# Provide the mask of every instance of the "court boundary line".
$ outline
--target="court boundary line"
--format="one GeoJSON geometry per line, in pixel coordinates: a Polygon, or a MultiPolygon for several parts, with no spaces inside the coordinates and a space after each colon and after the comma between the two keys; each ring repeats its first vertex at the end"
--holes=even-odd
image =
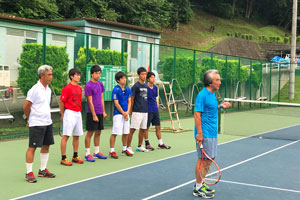
{"type": "MultiPolygon", "coordinates": [[[[271,153],[273,152],[281,149],[299,142],[300,140],[297,140],[284,145],[280,146],[276,148],[263,153],[252,157],[234,164],[233,164],[221,169],[220,171],[224,171],[234,167],[245,163],[255,159],[271,153]]],[[[179,188],[189,184],[195,181],[195,179],[194,179],[187,182],[174,187],[168,189],[158,193],[152,195],[142,199],[143,200],[148,200],[162,195],[175,190],[179,188]]],[[[212,174],[216,173],[218,172],[214,172],[212,174]]]]}
{"type": "Polygon", "coordinates": [[[243,185],[248,186],[261,188],[275,190],[283,191],[287,192],[300,193],[300,191],[299,190],[295,190],[282,188],[267,186],[254,184],[246,183],[232,181],[224,180],[220,180],[220,182],[228,183],[232,184],[243,185]]]}
{"type": "MultiPolygon", "coordinates": [[[[181,156],[192,153],[196,152],[196,150],[192,150],[194,151],[191,151],[176,155],[149,162],[141,164],[131,167],[123,169],[108,173],[85,179],[62,185],[51,188],[37,192],[17,197],[11,198],[14,200],[16,200],[32,196],[46,192],[61,188],[88,181],[99,178],[125,171],[136,168],[151,164],[158,162],[163,161],[181,156]]],[[[297,125],[292,125],[285,127],[272,130],[263,132],[264,133],[260,133],[249,136],[239,138],[222,143],[218,144],[218,146],[245,139],[261,134],[265,134],[266,133],[280,130],[294,127],[300,125],[300,124],[295,124],[297,125]]],[[[195,180],[194,178],[193,182],[195,180]]]]}

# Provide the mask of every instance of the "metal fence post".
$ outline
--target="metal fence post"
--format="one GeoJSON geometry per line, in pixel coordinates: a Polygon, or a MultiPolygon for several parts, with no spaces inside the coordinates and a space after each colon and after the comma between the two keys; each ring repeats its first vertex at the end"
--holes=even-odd
{"type": "Polygon", "coordinates": [[[89,34],[86,34],[86,67],[89,62],[89,34]]]}
{"type": "Polygon", "coordinates": [[[43,55],[42,56],[44,66],[46,63],[46,27],[43,27],[43,55]]]}
{"type": "Polygon", "coordinates": [[[153,57],[152,48],[152,43],[150,43],[150,53],[149,58],[150,56],[149,67],[149,71],[152,71],[152,62],[153,58],[151,57],[153,57]]]}
{"type": "Polygon", "coordinates": [[[171,78],[176,78],[176,47],[174,47],[174,53],[173,57],[174,55],[173,62],[173,77],[171,78]]]}

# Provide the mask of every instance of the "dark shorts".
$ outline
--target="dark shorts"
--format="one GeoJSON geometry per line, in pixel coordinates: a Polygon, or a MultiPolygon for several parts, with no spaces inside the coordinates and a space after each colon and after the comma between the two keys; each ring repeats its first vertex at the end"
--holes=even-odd
{"type": "Polygon", "coordinates": [[[99,120],[98,122],[93,120],[92,114],[91,113],[87,113],[86,124],[86,130],[91,131],[102,130],[104,129],[103,122],[103,114],[96,114],[99,120]]]}
{"type": "Polygon", "coordinates": [[[44,145],[50,145],[54,144],[54,141],[52,129],[52,123],[51,125],[45,126],[37,126],[29,127],[29,147],[34,147],[34,148],[38,147],[42,147],[44,145]]]}
{"type": "MultiPolygon", "coordinates": [[[[206,138],[204,137],[202,142],[204,150],[206,153],[210,158],[215,158],[217,154],[217,138],[206,138]]],[[[198,143],[196,141],[196,146],[198,158],[201,159],[202,157],[203,156],[198,143]]],[[[204,155],[204,159],[206,158],[204,155]]]]}
{"type": "Polygon", "coordinates": [[[160,126],[160,120],[159,113],[157,112],[151,112],[149,113],[148,114],[147,126],[149,129],[151,122],[153,126],[160,126]]]}

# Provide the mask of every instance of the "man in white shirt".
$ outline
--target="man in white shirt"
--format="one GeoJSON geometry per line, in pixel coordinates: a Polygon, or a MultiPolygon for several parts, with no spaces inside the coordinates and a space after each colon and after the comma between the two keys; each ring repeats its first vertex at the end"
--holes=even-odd
{"type": "Polygon", "coordinates": [[[27,171],[25,179],[31,183],[35,183],[36,179],[32,171],[33,162],[34,158],[34,154],[37,147],[41,147],[40,155],[41,165],[38,174],[39,177],[44,177],[53,178],[56,176],[50,172],[46,167],[48,161],[49,153],[49,146],[54,144],[54,140],[52,130],[52,122],[50,109],[51,91],[48,86],[52,80],[52,67],[47,65],[43,65],[38,68],[38,73],[40,80],[28,91],[26,100],[23,107],[24,113],[28,119],[29,135],[29,146],[26,153],[26,165],[27,171]]]}

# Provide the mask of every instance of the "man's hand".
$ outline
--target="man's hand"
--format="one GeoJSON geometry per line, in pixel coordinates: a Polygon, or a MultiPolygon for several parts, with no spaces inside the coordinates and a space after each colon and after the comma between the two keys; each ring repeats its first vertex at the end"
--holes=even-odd
{"type": "Polygon", "coordinates": [[[93,121],[99,122],[99,120],[97,116],[98,115],[93,115],[93,121]]]}
{"type": "Polygon", "coordinates": [[[129,118],[128,117],[129,113],[127,112],[125,112],[122,114],[125,120],[128,121],[129,118]]]}
{"type": "Polygon", "coordinates": [[[229,102],[225,102],[221,104],[221,107],[225,109],[231,107],[231,104],[229,102]]]}
{"type": "Polygon", "coordinates": [[[200,144],[202,144],[203,138],[203,137],[202,133],[198,133],[196,136],[196,142],[200,144]]]}
{"type": "Polygon", "coordinates": [[[107,115],[106,112],[103,112],[103,117],[104,119],[107,115]]]}

